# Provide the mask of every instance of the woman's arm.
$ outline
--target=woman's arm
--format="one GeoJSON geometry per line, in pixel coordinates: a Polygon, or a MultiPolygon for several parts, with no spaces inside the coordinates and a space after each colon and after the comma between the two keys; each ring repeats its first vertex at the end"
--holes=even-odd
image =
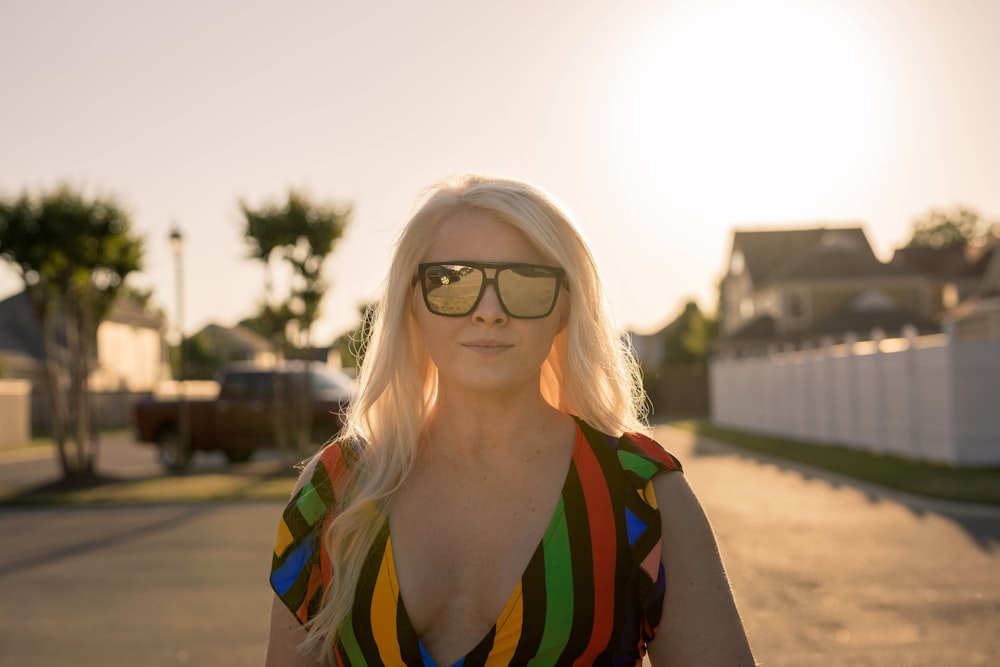
{"type": "Polygon", "coordinates": [[[265,667],[320,667],[322,663],[313,656],[302,652],[300,647],[307,635],[305,628],[279,598],[276,594],[272,606],[270,621],[270,633],[265,667]]]}
{"type": "Polygon", "coordinates": [[[648,645],[651,664],[660,667],[733,667],[754,666],[754,659],[728,581],[709,522],[683,474],[669,472],[654,476],[653,486],[661,516],[663,541],[662,560],[665,569],[666,587],[661,623],[653,642],[648,645]]]}

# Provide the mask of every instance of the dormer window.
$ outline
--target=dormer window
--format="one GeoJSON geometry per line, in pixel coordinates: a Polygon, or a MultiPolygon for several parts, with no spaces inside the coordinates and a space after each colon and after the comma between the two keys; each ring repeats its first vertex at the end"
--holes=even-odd
{"type": "Polygon", "coordinates": [[[741,275],[745,268],[745,259],[743,253],[737,249],[732,254],[730,264],[730,273],[734,275],[741,275]]]}
{"type": "Polygon", "coordinates": [[[945,284],[942,290],[942,296],[941,294],[943,308],[950,309],[958,305],[959,301],[959,293],[957,285],[954,283],[950,282],[945,284]]]}

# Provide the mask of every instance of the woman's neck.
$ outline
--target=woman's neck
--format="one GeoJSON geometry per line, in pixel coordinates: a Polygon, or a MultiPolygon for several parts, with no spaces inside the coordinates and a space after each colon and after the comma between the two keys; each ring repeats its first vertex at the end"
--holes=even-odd
{"type": "Polygon", "coordinates": [[[466,460],[471,463],[487,461],[497,455],[508,457],[517,453],[511,450],[519,443],[527,444],[546,439],[566,429],[568,417],[548,404],[539,394],[502,397],[458,393],[440,393],[425,432],[427,447],[437,453],[466,460]]]}

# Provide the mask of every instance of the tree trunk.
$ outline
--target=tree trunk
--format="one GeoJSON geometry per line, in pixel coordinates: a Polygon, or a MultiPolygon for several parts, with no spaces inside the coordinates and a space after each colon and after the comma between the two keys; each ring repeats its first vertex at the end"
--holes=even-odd
{"type": "Polygon", "coordinates": [[[52,436],[56,444],[60,462],[60,468],[64,473],[69,469],[69,464],[66,443],[66,434],[69,418],[69,413],[66,397],[66,383],[64,377],[64,370],[57,357],[59,353],[55,341],[55,333],[54,318],[47,314],[40,321],[43,335],[42,340],[44,358],[44,375],[46,390],[49,399],[52,436]]]}
{"type": "Polygon", "coordinates": [[[72,422],[71,439],[73,446],[72,454],[66,457],[67,466],[64,470],[64,478],[73,478],[77,479],[88,476],[92,473],[92,464],[90,450],[89,408],[86,391],[87,351],[84,317],[78,304],[73,303],[73,296],[67,295],[64,299],[65,323],[70,381],[70,409],[72,422]]]}

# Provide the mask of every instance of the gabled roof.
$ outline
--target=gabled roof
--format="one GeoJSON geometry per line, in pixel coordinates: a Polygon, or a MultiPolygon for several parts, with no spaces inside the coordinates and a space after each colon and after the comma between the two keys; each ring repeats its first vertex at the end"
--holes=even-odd
{"type": "Polygon", "coordinates": [[[242,325],[238,325],[234,327],[225,327],[214,323],[206,326],[197,335],[208,335],[216,344],[221,343],[233,350],[238,350],[250,354],[273,351],[274,347],[273,342],[242,325]]]}
{"type": "Polygon", "coordinates": [[[980,259],[985,265],[983,269],[982,278],[978,292],[981,297],[1000,297],[1000,241],[996,241],[989,249],[988,253],[984,253],[984,257],[980,259]]]}
{"type": "Polygon", "coordinates": [[[126,296],[115,301],[108,315],[105,319],[112,322],[131,325],[140,328],[146,328],[159,330],[164,326],[163,318],[158,315],[152,315],[148,312],[134,299],[126,296]]]}
{"type": "Polygon", "coordinates": [[[731,333],[720,335],[716,341],[729,343],[756,342],[780,342],[787,339],[778,336],[775,318],[770,315],[761,315],[749,321],[731,333]]]}
{"type": "Polygon", "coordinates": [[[745,266],[757,289],[770,283],[827,279],[892,276],[908,273],[899,268],[884,264],[876,258],[862,227],[818,227],[803,229],[735,230],[733,240],[733,252],[742,252],[745,266]]]}
{"type": "Polygon", "coordinates": [[[963,243],[936,248],[925,246],[910,246],[896,249],[891,261],[892,265],[933,275],[942,280],[956,280],[964,278],[977,278],[983,275],[990,255],[993,251],[993,246],[985,248],[971,248],[963,243]]]}
{"type": "MultiPolygon", "coordinates": [[[[44,358],[42,335],[28,299],[27,292],[22,291],[0,302],[0,350],[20,353],[41,362],[44,358]]],[[[162,324],[160,319],[143,312],[142,308],[131,298],[120,298],[114,305],[105,321],[131,324],[138,327],[159,330],[162,324]]],[[[65,340],[57,328],[57,344],[65,346],[65,340]]]]}
{"type": "Polygon", "coordinates": [[[18,353],[39,361],[44,360],[44,354],[41,335],[38,325],[31,308],[26,292],[22,291],[0,302],[0,350],[10,352],[18,353]]]}

